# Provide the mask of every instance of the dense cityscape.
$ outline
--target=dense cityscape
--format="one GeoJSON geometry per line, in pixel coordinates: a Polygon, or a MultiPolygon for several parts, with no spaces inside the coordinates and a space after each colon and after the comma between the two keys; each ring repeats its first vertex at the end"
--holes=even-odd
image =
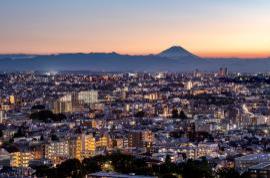
{"type": "Polygon", "coordinates": [[[270,178],[270,12],[270,0],[48,0],[44,1],[30,0],[0,0],[0,178],[270,178]]]}
{"type": "Polygon", "coordinates": [[[122,177],[199,177],[268,177],[270,172],[270,139],[269,135],[270,113],[270,74],[252,74],[230,73],[226,68],[222,68],[216,72],[206,73],[198,70],[188,73],[98,73],[40,72],[0,73],[0,177],[122,177]]]}

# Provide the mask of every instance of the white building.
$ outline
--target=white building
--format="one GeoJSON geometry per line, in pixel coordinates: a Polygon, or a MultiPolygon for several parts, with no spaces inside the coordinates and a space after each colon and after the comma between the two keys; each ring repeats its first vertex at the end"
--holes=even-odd
{"type": "Polygon", "coordinates": [[[192,81],[189,81],[185,83],[185,89],[187,90],[191,90],[193,88],[193,84],[192,81]]]}
{"type": "Polygon", "coordinates": [[[48,143],[45,147],[45,158],[49,159],[53,159],[55,157],[69,157],[69,146],[68,141],[63,141],[59,142],[53,142],[49,144],[48,143]]]}
{"type": "Polygon", "coordinates": [[[98,91],[92,90],[88,91],[82,91],[78,93],[78,99],[79,101],[84,103],[87,104],[97,103],[98,101],[98,91]]]}

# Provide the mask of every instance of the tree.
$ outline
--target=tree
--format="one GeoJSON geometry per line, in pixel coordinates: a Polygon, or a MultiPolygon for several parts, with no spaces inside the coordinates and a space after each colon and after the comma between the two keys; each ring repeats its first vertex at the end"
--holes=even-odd
{"type": "Polygon", "coordinates": [[[3,148],[9,152],[9,153],[18,152],[19,151],[18,147],[13,144],[9,142],[5,142],[2,144],[2,148],[3,148]]]}
{"type": "Polygon", "coordinates": [[[65,115],[60,113],[61,114],[54,114],[52,111],[48,110],[40,110],[42,111],[35,112],[30,115],[30,119],[31,119],[43,122],[49,122],[51,121],[58,122],[66,119],[66,116],[65,115]]]}
{"type": "Polygon", "coordinates": [[[185,163],[182,166],[182,174],[183,178],[213,178],[213,174],[211,169],[208,163],[204,158],[202,161],[194,160],[189,160],[185,163]]]}
{"type": "Polygon", "coordinates": [[[165,162],[165,164],[171,164],[171,157],[168,155],[166,155],[165,162]]]}
{"type": "Polygon", "coordinates": [[[182,109],[179,115],[179,118],[183,120],[188,118],[182,109]]]}
{"type": "Polygon", "coordinates": [[[57,135],[56,134],[52,134],[51,136],[51,140],[54,141],[59,141],[59,139],[57,135]]]}
{"type": "Polygon", "coordinates": [[[160,177],[162,178],[176,178],[178,177],[172,174],[165,174],[160,177]]]}
{"type": "Polygon", "coordinates": [[[44,135],[41,135],[40,137],[40,141],[44,141],[44,135]]]}
{"type": "Polygon", "coordinates": [[[232,168],[225,168],[220,170],[217,172],[217,173],[219,177],[220,178],[241,178],[240,174],[234,169],[232,168]]]}
{"type": "Polygon", "coordinates": [[[135,115],[135,117],[142,118],[145,116],[145,112],[143,111],[138,111],[135,115]]]}
{"type": "Polygon", "coordinates": [[[49,168],[48,166],[40,166],[36,167],[31,167],[36,170],[35,175],[39,177],[44,177],[48,174],[49,168]]]}
{"type": "Polygon", "coordinates": [[[246,172],[243,173],[243,175],[242,173],[240,177],[243,178],[251,178],[251,177],[250,173],[246,172]]]}
{"type": "Polygon", "coordinates": [[[13,138],[24,137],[26,136],[26,133],[23,127],[19,127],[18,131],[14,134],[13,138]]]}
{"type": "Polygon", "coordinates": [[[54,115],[53,120],[56,121],[61,121],[66,119],[66,115],[65,115],[61,113],[54,115]]]}
{"type": "Polygon", "coordinates": [[[204,139],[212,140],[214,139],[212,135],[210,133],[202,131],[198,132],[195,132],[191,133],[193,132],[189,133],[189,134],[188,136],[191,141],[195,141],[200,142],[206,140],[204,139]]]}
{"type": "Polygon", "coordinates": [[[3,137],[3,132],[4,131],[0,130],[0,138],[3,137]]]}
{"type": "Polygon", "coordinates": [[[36,112],[35,112],[30,115],[30,118],[34,120],[38,120],[44,122],[49,122],[49,119],[53,119],[54,117],[54,115],[52,111],[48,110],[44,110],[36,112]]]}
{"type": "Polygon", "coordinates": [[[172,118],[179,118],[179,113],[177,109],[175,107],[172,111],[172,118]]]}
{"type": "Polygon", "coordinates": [[[57,171],[58,177],[69,177],[67,176],[73,177],[80,178],[78,177],[83,177],[82,174],[82,166],[81,162],[77,159],[70,159],[63,162],[63,163],[58,166],[57,167],[57,171]]]}
{"type": "Polygon", "coordinates": [[[99,163],[97,162],[99,161],[97,161],[92,158],[87,158],[82,161],[83,170],[84,174],[88,174],[96,172],[101,171],[101,167],[99,163]]]}
{"type": "Polygon", "coordinates": [[[33,106],[32,106],[31,110],[44,110],[45,108],[45,106],[43,105],[35,105],[33,106]]]}

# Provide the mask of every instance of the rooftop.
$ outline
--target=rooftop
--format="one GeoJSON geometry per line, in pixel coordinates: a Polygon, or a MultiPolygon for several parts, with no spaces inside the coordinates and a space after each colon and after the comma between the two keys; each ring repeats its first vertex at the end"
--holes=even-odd
{"type": "Polygon", "coordinates": [[[270,154],[258,153],[260,154],[253,154],[240,157],[235,159],[235,160],[240,161],[250,161],[257,160],[266,161],[270,161],[270,154]]]}

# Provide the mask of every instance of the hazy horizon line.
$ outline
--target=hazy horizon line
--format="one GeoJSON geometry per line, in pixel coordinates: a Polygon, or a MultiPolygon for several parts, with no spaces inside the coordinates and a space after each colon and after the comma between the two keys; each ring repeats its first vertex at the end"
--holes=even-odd
{"type": "MultiPolygon", "coordinates": [[[[158,52],[157,54],[153,53],[134,53],[130,54],[126,53],[120,53],[113,51],[109,52],[55,52],[49,53],[51,52],[45,53],[0,53],[0,55],[5,55],[9,56],[14,55],[37,56],[42,56],[47,55],[47,56],[51,55],[55,55],[72,54],[112,54],[114,53],[119,55],[136,56],[145,56],[154,55],[158,55],[158,52]]],[[[202,55],[198,55],[194,54],[197,56],[201,58],[214,59],[266,59],[270,58],[270,54],[269,56],[248,56],[215,56],[211,55],[207,56],[202,55]]]]}
{"type": "MultiPolygon", "coordinates": [[[[158,52],[141,53],[137,52],[132,52],[130,53],[126,52],[108,51],[104,50],[106,51],[80,51],[60,52],[62,51],[56,52],[0,52],[0,55],[31,55],[35,56],[48,55],[52,55],[71,54],[95,54],[93,53],[100,54],[110,54],[115,53],[120,55],[137,56],[157,55],[161,53],[161,52],[165,50],[162,50],[158,52]]],[[[208,52],[192,52],[185,48],[184,49],[193,54],[201,58],[216,59],[227,59],[231,58],[240,59],[265,59],[270,58],[270,55],[262,53],[263,54],[254,53],[250,53],[250,54],[242,52],[212,52],[214,53],[208,52]]],[[[175,46],[184,48],[183,47],[179,45],[174,45],[170,47],[165,49],[166,50],[170,48],[175,46]]]]}

